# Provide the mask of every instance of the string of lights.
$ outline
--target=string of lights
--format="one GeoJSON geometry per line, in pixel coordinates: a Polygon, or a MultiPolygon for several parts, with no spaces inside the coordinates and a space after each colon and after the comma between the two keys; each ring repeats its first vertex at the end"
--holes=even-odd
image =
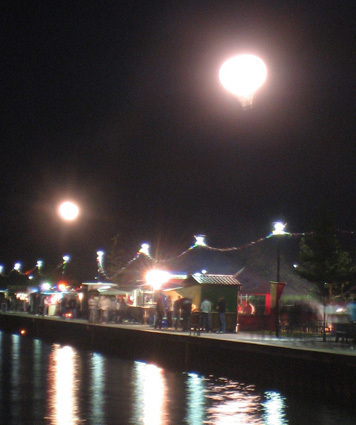
{"type": "MultiPolygon", "coordinates": [[[[290,237],[298,238],[303,236],[312,234],[314,232],[295,232],[293,233],[284,231],[284,225],[278,227],[279,223],[275,223],[275,230],[266,236],[239,246],[223,247],[222,248],[210,246],[205,242],[205,235],[195,235],[195,243],[185,250],[176,256],[164,259],[155,258],[149,253],[150,245],[147,243],[143,243],[138,251],[132,259],[131,259],[112,276],[108,276],[104,268],[103,259],[104,261],[104,251],[97,251],[97,269],[99,276],[105,277],[106,279],[111,280],[119,275],[123,272],[134,262],[143,255],[158,264],[167,263],[171,262],[179,258],[184,256],[193,250],[200,247],[210,251],[221,252],[228,252],[239,251],[261,243],[270,238],[277,235],[282,235],[290,237]]],[[[16,263],[12,269],[19,273],[28,275],[36,269],[40,269],[43,263],[39,260],[34,268],[22,273],[21,272],[21,263],[16,263]]],[[[62,273],[64,274],[66,266],[71,257],[67,256],[64,256],[62,261],[56,268],[62,267],[62,273]]],[[[356,231],[351,231],[338,229],[338,233],[345,235],[352,236],[356,235],[356,231]]],[[[3,274],[3,266],[0,266],[0,274],[3,274]]]]}

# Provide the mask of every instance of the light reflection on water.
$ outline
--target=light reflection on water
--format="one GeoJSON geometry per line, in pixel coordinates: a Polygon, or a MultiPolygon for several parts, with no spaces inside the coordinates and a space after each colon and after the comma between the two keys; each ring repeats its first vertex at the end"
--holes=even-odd
{"type": "Polygon", "coordinates": [[[134,400],[134,419],[139,423],[150,425],[165,423],[163,417],[164,416],[166,399],[165,395],[167,384],[163,369],[151,364],[136,362],[134,367],[135,369],[134,381],[135,385],[134,400]]]}
{"type": "Polygon", "coordinates": [[[226,425],[235,424],[282,425],[298,423],[309,424],[356,424],[356,415],[321,405],[317,406],[300,403],[286,398],[281,393],[274,391],[260,392],[253,386],[222,378],[206,377],[193,373],[175,373],[144,362],[133,362],[57,344],[49,345],[41,341],[15,335],[8,335],[0,332],[0,422],[9,425],[27,424],[32,425],[76,425],[80,424],[97,425],[138,424],[151,425],[183,424],[196,425],[207,424],[226,425]]]}
{"type": "Polygon", "coordinates": [[[78,417],[77,392],[77,387],[76,383],[78,378],[78,354],[74,348],[67,346],[62,347],[54,343],[53,348],[51,353],[47,377],[48,387],[47,403],[48,405],[48,416],[46,417],[51,425],[60,425],[77,424],[79,420],[78,417]]]}

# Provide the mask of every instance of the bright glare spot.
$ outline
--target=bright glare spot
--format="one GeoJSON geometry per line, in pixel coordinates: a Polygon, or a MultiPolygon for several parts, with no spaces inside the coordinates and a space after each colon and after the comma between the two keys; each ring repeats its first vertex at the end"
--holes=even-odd
{"type": "Polygon", "coordinates": [[[25,335],[26,334],[26,330],[25,329],[21,329],[20,333],[21,335],[25,335]]]}
{"type": "Polygon", "coordinates": [[[195,245],[198,246],[206,246],[205,237],[205,235],[196,235],[195,238],[196,240],[195,245]]]}
{"type": "Polygon", "coordinates": [[[221,67],[219,73],[220,81],[224,88],[228,90],[238,98],[244,108],[248,108],[252,106],[254,93],[265,83],[267,75],[267,69],[265,64],[261,59],[256,56],[248,54],[242,54],[233,57],[226,61],[221,67]]]}
{"type": "Polygon", "coordinates": [[[77,205],[72,202],[68,201],[66,201],[61,204],[59,208],[59,213],[61,217],[65,220],[70,221],[74,220],[78,217],[79,213],[79,209],[77,205]]]}
{"type": "Polygon", "coordinates": [[[58,290],[62,292],[66,291],[67,287],[65,283],[59,283],[58,286],[58,290]]]}
{"type": "Polygon", "coordinates": [[[49,282],[45,282],[41,284],[41,290],[46,291],[50,290],[51,288],[51,284],[49,282]]]}
{"type": "Polygon", "coordinates": [[[39,270],[42,266],[43,264],[43,261],[42,260],[38,260],[36,266],[39,270]]]}
{"type": "Polygon", "coordinates": [[[170,278],[170,273],[166,271],[158,270],[154,269],[149,271],[146,274],[146,281],[148,285],[152,286],[154,290],[157,290],[161,288],[162,284],[166,283],[170,278]]]}
{"type": "Polygon", "coordinates": [[[21,263],[17,262],[16,264],[15,262],[14,269],[15,270],[19,272],[21,268],[21,263]]]}
{"type": "Polygon", "coordinates": [[[280,222],[276,222],[274,225],[273,235],[282,235],[286,233],[284,230],[286,224],[284,224],[280,222]]]}
{"type": "Polygon", "coordinates": [[[150,245],[146,243],[143,243],[141,246],[141,248],[139,252],[147,256],[149,256],[149,251],[150,245]]]}
{"type": "Polygon", "coordinates": [[[63,262],[66,263],[70,260],[70,256],[69,255],[65,255],[64,257],[63,255],[63,262]]]}

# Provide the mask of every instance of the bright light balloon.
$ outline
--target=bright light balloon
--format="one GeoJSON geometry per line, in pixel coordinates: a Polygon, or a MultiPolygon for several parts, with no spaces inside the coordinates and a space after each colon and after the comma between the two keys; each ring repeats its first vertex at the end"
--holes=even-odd
{"type": "Polygon", "coordinates": [[[243,54],[232,57],[221,66],[219,73],[219,78],[222,85],[226,89],[236,96],[237,96],[244,109],[252,107],[255,92],[264,84],[267,76],[267,69],[265,64],[261,59],[256,56],[248,54],[243,54]]]}
{"type": "Polygon", "coordinates": [[[79,213],[79,209],[77,205],[72,202],[68,201],[66,201],[61,204],[59,208],[59,213],[61,217],[65,220],[70,221],[74,220],[78,217],[79,213]]]}

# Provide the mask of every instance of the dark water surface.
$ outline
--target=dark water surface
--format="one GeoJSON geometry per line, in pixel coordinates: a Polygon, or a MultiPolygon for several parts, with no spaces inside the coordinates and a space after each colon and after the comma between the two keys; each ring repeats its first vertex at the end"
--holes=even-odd
{"type": "Polygon", "coordinates": [[[266,424],[270,425],[299,424],[307,425],[325,424],[356,425],[356,414],[326,405],[303,402],[286,397],[280,392],[259,390],[253,386],[223,378],[206,377],[191,373],[175,373],[147,363],[123,360],[119,358],[78,349],[67,345],[49,344],[40,340],[0,332],[0,424],[5,425],[25,424],[34,425],[48,424],[59,425],[95,424],[99,425],[134,424],[156,425],[161,424],[188,424],[192,425],[207,424],[266,424]]]}

